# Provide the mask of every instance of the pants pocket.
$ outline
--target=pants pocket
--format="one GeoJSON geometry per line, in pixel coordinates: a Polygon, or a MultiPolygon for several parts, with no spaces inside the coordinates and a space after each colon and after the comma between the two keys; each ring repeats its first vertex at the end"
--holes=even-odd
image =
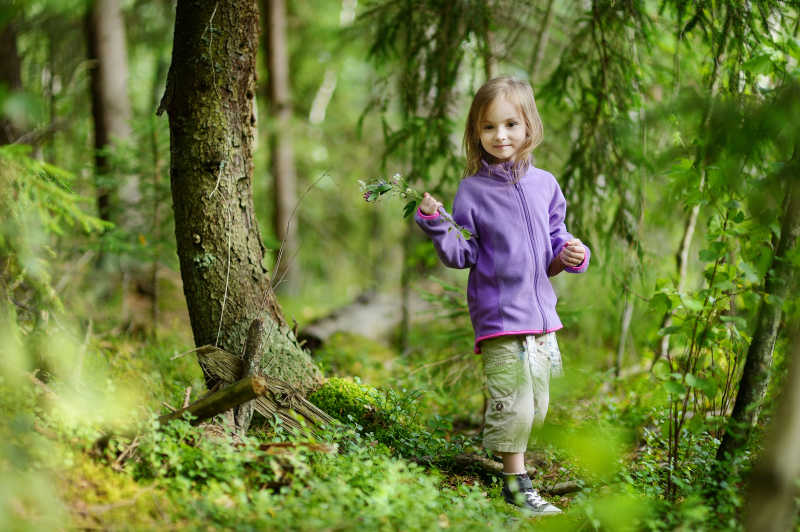
{"type": "Polygon", "coordinates": [[[514,392],[520,388],[524,378],[524,366],[517,353],[509,352],[504,352],[500,353],[487,353],[485,360],[485,370],[488,392],[491,399],[496,399],[511,396],[514,392]]]}

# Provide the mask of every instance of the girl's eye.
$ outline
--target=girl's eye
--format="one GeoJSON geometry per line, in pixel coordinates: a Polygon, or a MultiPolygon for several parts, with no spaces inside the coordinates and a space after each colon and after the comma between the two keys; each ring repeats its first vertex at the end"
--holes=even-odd
{"type": "Polygon", "coordinates": [[[509,122],[507,125],[507,127],[513,127],[517,125],[519,123],[515,122],[509,122]]]}
{"type": "Polygon", "coordinates": [[[493,126],[489,125],[485,125],[484,128],[485,130],[489,130],[493,128],[493,126]]]}

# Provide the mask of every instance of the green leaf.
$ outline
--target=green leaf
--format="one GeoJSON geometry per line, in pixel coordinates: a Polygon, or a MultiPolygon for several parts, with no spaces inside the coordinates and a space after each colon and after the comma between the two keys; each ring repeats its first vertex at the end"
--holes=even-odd
{"type": "Polygon", "coordinates": [[[669,381],[664,381],[664,386],[667,392],[674,395],[681,396],[686,393],[686,389],[681,383],[671,380],[667,380],[669,381]]]}
{"type": "Polygon", "coordinates": [[[772,69],[773,64],[768,54],[761,54],[744,63],[743,69],[754,74],[768,74],[772,69]]]}
{"type": "Polygon", "coordinates": [[[658,334],[661,336],[664,336],[669,335],[680,331],[683,329],[683,325],[672,325],[661,329],[658,334]]]}
{"type": "Polygon", "coordinates": [[[716,390],[716,386],[713,381],[703,378],[697,377],[692,374],[686,374],[686,383],[692,388],[696,389],[707,396],[711,397],[715,394],[716,390]]]}
{"type": "Polygon", "coordinates": [[[729,291],[734,289],[735,285],[729,280],[725,280],[715,284],[717,289],[721,290],[722,291],[729,291]]]}
{"type": "Polygon", "coordinates": [[[672,303],[669,297],[666,293],[662,292],[658,292],[653,295],[651,299],[651,307],[659,307],[663,306],[668,310],[672,308],[672,303]]]}
{"type": "Polygon", "coordinates": [[[717,254],[713,250],[707,249],[702,249],[699,254],[699,259],[704,262],[714,262],[717,258],[717,254]]]}
{"type": "Polygon", "coordinates": [[[751,283],[756,283],[760,280],[754,266],[750,263],[746,261],[742,261],[739,265],[739,269],[744,275],[745,280],[751,283]]]}
{"type": "Polygon", "coordinates": [[[703,308],[703,304],[699,300],[687,295],[681,297],[682,304],[689,310],[695,312],[700,312],[703,308]]]}
{"type": "Polygon", "coordinates": [[[414,214],[417,208],[418,202],[415,200],[409,200],[405,205],[403,209],[403,214],[405,218],[407,218],[414,214]]]}

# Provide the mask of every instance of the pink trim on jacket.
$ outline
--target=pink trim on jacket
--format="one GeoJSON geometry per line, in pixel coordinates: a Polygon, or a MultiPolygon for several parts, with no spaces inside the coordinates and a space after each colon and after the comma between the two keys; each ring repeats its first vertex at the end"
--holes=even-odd
{"type": "Polygon", "coordinates": [[[534,330],[512,331],[504,331],[483,336],[476,339],[474,347],[474,353],[478,354],[481,353],[479,344],[481,341],[497,337],[511,335],[520,335],[543,334],[554,332],[564,327],[560,326],[558,327],[546,330],[534,330]]]}
{"type": "Polygon", "coordinates": [[[581,264],[577,266],[572,267],[564,265],[564,269],[569,272],[574,273],[583,273],[580,270],[584,269],[588,260],[589,254],[585,252],[585,255],[583,260],[581,264]]]}
{"type": "Polygon", "coordinates": [[[418,208],[418,215],[423,219],[427,220],[431,220],[436,218],[440,216],[440,214],[438,210],[433,214],[431,215],[427,215],[424,213],[418,208]]]}

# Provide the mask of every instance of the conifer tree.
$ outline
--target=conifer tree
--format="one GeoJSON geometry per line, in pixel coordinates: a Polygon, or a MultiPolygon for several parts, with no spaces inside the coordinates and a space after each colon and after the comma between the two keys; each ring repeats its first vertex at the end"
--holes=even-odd
{"type": "MultiPolygon", "coordinates": [[[[256,317],[264,319],[264,353],[261,372],[281,378],[305,392],[315,386],[320,378],[319,370],[299,346],[288,328],[277,303],[263,261],[265,251],[254,212],[252,189],[253,169],[255,70],[259,31],[257,0],[241,0],[213,3],[180,0],[177,5],[173,52],[166,90],[158,112],[168,111],[170,126],[171,158],[170,173],[177,245],[182,279],[196,345],[213,344],[239,356],[243,351],[249,326],[256,317]]],[[[207,385],[214,380],[206,374],[207,385]]]]}

